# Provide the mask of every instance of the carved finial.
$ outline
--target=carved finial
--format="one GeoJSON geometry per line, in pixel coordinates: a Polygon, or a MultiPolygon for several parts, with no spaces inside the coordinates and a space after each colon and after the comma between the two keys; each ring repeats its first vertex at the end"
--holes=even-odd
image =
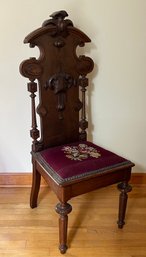
{"type": "Polygon", "coordinates": [[[52,17],[54,19],[59,19],[59,18],[63,19],[68,16],[68,14],[65,10],[62,10],[60,11],[55,12],[49,16],[52,17]]]}
{"type": "Polygon", "coordinates": [[[54,26],[56,27],[56,31],[54,32],[52,36],[60,35],[61,36],[65,37],[69,34],[68,33],[67,27],[69,26],[73,26],[73,24],[71,20],[67,19],[64,18],[68,16],[68,15],[66,11],[62,10],[61,11],[55,12],[51,15],[49,16],[53,18],[52,19],[46,20],[42,25],[43,27],[50,26],[54,26]]]}

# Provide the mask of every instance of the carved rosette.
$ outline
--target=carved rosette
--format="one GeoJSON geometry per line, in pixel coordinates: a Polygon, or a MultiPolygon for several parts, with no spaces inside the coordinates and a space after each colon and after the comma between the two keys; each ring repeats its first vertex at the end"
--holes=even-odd
{"type": "Polygon", "coordinates": [[[34,81],[34,80],[39,78],[42,74],[43,70],[40,63],[37,59],[33,57],[34,58],[31,58],[22,62],[20,66],[20,73],[25,77],[29,78],[30,81],[34,81]]]}
{"type": "Polygon", "coordinates": [[[39,138],[40,134],[39,130],[37,128],[36,113],[35,100],[37,89],[37,83],[34,82],[34,80],[39,78],[41,75],[43,70],[38,60],[35,59],[37,58],[30,58],[30,59],[23,61],[20,66],[20,73],[25,77],[29,78],[30,82],[26,85],[28,85],[28,90],[31,94],[30,93],[31,100],[32,118],[32,128],[30,131],[30,136],[31,136],[33,140],[32,145],[32,151],[36,152],[36,151],[40,150],[41,146],[38,141],[37,139],[39,138]]]}

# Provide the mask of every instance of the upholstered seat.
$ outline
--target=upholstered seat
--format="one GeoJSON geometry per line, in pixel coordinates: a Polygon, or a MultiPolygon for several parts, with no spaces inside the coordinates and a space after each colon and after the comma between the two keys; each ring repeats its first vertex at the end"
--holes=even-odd
{"type": "Polygon", "coordinates": [[[131,162],[121,157],[116,154],[102,148],[92,143],[87,141],[79,142],[58,146],[46,149],[46,150],[34,154],[36,158],[44,168],[49,175],[59,184],[61,185],[76,181],[81,178],[87,178],[96,176],[97,174],[101,174],[109,172],[115,168],[116,168],[118,173],[118,169],[128,166],[131,162]]]}
{"type": "MultiPolygon", "coordinates": [[[[51,18],[43,23],[42,27],[32,32],[25,38],[24,42],[30,44],[30,47],[38,47],[40,51],[40,55],[38,59],[33,57],[22,62],[20,67],[20,71],[23,76],[29,78],[28,89],[30,93],[32,108],[32,126],[30,133],[32,140],[32,154],[33,176],[30,203],[31,208],[37,207],[37,202],[40,186],[41,176],[45,179],[49,186],[54,192],[60,202],[56,205],[56,211],[59,215],[59,248],[61,253],[65,253],[67,249],[67,234],[68,214],[71,212],[72,208],[68,201],[74,197],[115,183],[119,183],[117,188],[121,191],[119,204],[118,227],[122,228],[125,223],[125,215],[128,195],[126,194],[131,191],[131,187],[128,183],[131,175],[131,168],[135,165],[128,160],[98,146],[88,141],[87,133],[88,123],[86,116],[86,98],[85,93],[88,86],[88,81],[87,74],[91,72],[94,67],[94,63],[92,59],[84,55],[77,56],[76,47],[82,47],[87,43],[91,41],[89,37],[73,25],[72,21],[65,18],[69,15],[64,11],[60,11],[51,15],[51,18]],[[37,126],[37,114],[39,114],[40,122],[40,130],[37,126]],[[38,105],[36,109],[35,98],[38,90],[38,105]]],[[[93,89],[92,95],[95,93],[93,89]]]]}

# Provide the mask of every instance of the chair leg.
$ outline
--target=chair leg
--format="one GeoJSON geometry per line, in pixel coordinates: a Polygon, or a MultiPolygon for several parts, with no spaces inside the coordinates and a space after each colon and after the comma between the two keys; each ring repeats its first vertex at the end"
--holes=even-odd
{"type": "Polygon", "coordinates": [[[59,249],[62,254],[64,254],[66,252],[67,248],[67,231],[68,221],[68,217],[67,213],[68,215],[72,210],[72,206],[70,204],[66,203],[58,203],[56,206],[56,212],[60,215],[59,220],[59,243],[60,241],[59,249]]]}
{"type": "Polygon", "coordinates": [[[30,199],[30,207],[33,208],[37,207],[37,200],[40,187],[41,177],[40,173],[36,170],[35,165],[34,163],[33,165],[33,172],[32,185],[30,199]]]}
{"type": "Polygon", "coordinates": [[[127,183],[129,182],[122,182],[117,186],[119,190],[120,191],[121,191],[119,199],[119,210],[118,221],[117,223],[119,228],[123,228],[123,227],[125,223],[125,217],[127,202],[128,198],[128,194],[126,194],[132,190],[132,187],[127,183]]]}

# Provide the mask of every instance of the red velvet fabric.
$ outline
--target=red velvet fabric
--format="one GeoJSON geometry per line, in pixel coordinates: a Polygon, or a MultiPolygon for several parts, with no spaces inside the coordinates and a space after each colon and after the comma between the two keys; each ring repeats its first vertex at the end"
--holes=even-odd
{"type": "Polygon", "coordinates": [[[77,178],[88,175],[104,171],[111,168],[116,167],[120,167],[120,165],[126,165],[131,162],[127,160],[126,159],[119,156],[94,144],[90,142],[86,141],[84,142],[78,142],[70,144],[65,145],[65,146],[76,147],[80,144],[84,144],[88,146],[88,147],[92,147],[99,153],[99,157],[98,158],[90,155],[89,154],[87,158],[80,160],[76,160],[68,158],[66,152],[62,149],[64,149],[64,146],[59,146],[51,148],[49,148],[41,152],[41,158],[45,164],[47,166],[54,172],[63,180],[69,180],[76,177],[77,178]]]}

